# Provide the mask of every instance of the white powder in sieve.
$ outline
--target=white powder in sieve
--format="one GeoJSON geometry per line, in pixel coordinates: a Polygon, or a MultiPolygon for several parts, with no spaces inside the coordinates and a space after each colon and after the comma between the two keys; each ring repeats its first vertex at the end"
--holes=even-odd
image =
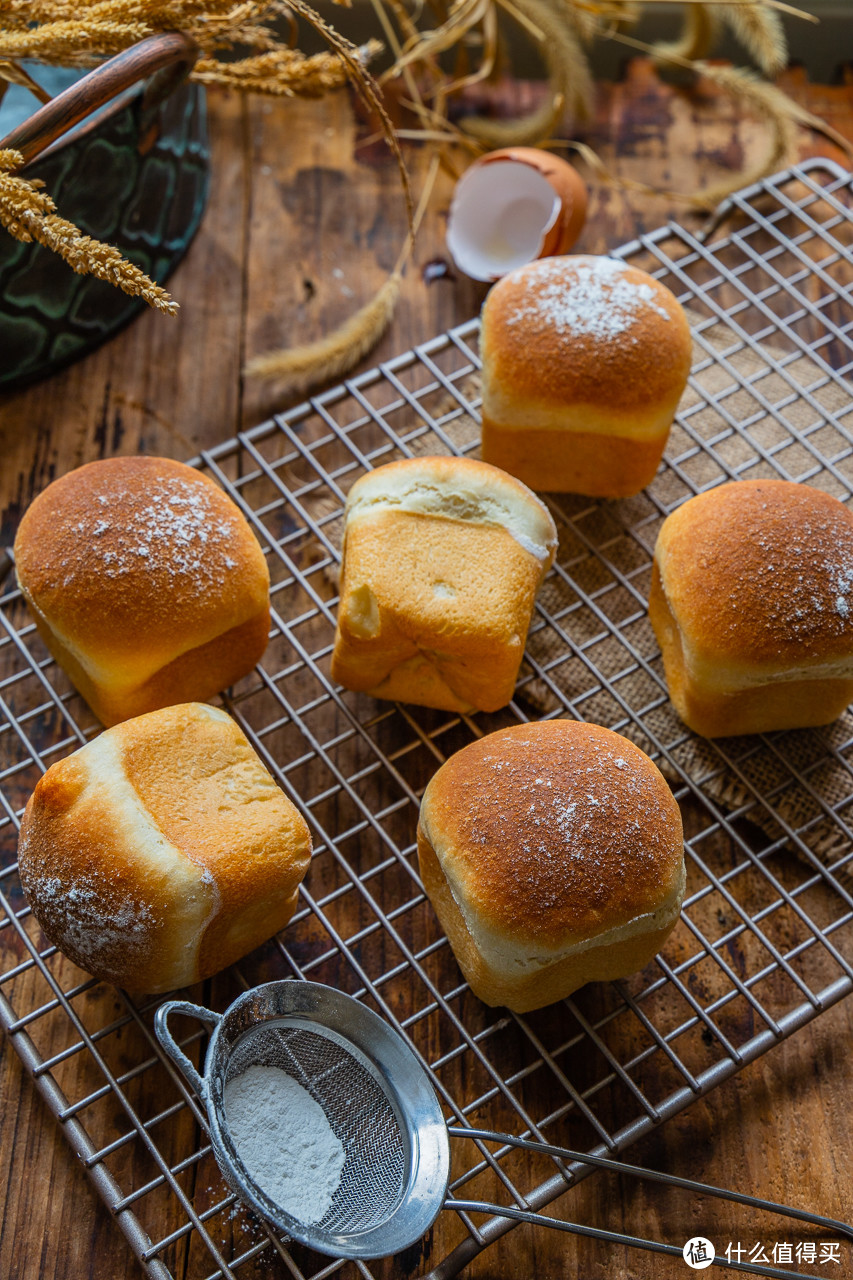
{"type": "Polygon", "coordinates": [[[302,1223],[310,1225],[320,1221],[329,1209],[339,1184],[346,1157],[342,1144],[331,1128],[322,1108],[300,1084],[279,1068],[256,1064],[227,1083],[224,1092],[225,1114],[234,1145],[245,1168],[254,1182],[277,1204],[302,1223]]]}

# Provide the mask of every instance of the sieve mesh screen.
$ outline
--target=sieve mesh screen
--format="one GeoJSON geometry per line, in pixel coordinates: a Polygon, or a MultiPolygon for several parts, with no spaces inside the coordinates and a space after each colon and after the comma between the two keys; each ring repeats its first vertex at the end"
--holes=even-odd
{"type": "Polygon", "coordinates": [[[362,1062],[337,1041],[317,1031],[262,1024],[246,1032],[233,1047],[224,1066],[223,1086],[255,1064],[279,1068],[298,1082],[323,1109],[331,1127],[345,1149],[346,1160],[332,1204],[317,1227],[333,1233],[355,1233],[381,1225],[390,1218],[401,1201],[406,1183],[408,1146],[391,1101],[375,1077],[362,1062]]]}

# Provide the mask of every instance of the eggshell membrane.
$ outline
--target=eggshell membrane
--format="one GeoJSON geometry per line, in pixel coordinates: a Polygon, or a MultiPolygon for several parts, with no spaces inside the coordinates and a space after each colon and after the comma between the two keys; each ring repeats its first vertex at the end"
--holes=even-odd
{"type": "Polygon", "coordinates": [[[507,148],[487,154],[470,166],[457,185],[448,219],[447,244],[456,266],[474,279],[493,281],[515,268],[535,259],[566,253],[574,245],[584,225],[587,203],[586,186],[571,165],[556,155],[534,148],[507,148]]]}

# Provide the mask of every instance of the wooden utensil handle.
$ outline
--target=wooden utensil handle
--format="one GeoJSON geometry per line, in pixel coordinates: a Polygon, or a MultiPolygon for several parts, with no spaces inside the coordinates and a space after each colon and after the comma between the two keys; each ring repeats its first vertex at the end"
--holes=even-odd
{"type": "Polygon", "coordinates": [[[44,105],[0,142],[0,148],[17,149],[28,163],[72,127],[136,83],[169,67],[169,85],[189,73],[198,55],[198,48],[188,36],[178,32],[168,32],[149,37],[130,47],[96,68],[44,105]]]}

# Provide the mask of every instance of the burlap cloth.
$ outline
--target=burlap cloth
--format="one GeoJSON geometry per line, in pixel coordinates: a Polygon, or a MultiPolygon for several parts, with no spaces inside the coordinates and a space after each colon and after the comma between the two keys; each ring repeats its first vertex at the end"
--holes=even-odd
{"type": "MultiPolygon", "coordinates": [[[[771,842],[784,841],[803,857],[813,856],[851,882],[850,868],[835,865],[849,855],[853,844],[846,820],[846,805],[853,797],[853,773],[843,750],[853,742],[853,716],[849,711],[827,728],[711,742],[688,732],[666,697],[658,647],[644,610],[655,538],[666,512],[693,492],[727,479],[767,477],[805,479],[844,497],[846,488],[808,442],[828,430],[834,435],[821,441],[830,457],[850,445],[826,417],[848,405],[851,397],[809,356],[734,342],[732,331],[722,324],[706,327],[699,325],[693,372],[667,446],[665,464],[647,491],[633,499],[599,503],[571,495],[549,497],[561,536],[556,565],[541,589],[518,689],[518,699],[541,715],[560,709],[618,730],[649,753],[675,788],[684,783],[718,808],[756,825],[771,842]]],[[[452,447],[477,457],[478,421],[449,394],[423,414],[429,431],[414,411],[411,430],[398,430],[398,438],[413,455],[447,453],[452,447]]],[[[338,548],[343,525],[333,495],[319,493],[309,503],[311,518],[322,519],[324,536],[338,548]]],[[[457,389],[468,403],[478,403],[478,375],[467,375],[457,389]]]]}

